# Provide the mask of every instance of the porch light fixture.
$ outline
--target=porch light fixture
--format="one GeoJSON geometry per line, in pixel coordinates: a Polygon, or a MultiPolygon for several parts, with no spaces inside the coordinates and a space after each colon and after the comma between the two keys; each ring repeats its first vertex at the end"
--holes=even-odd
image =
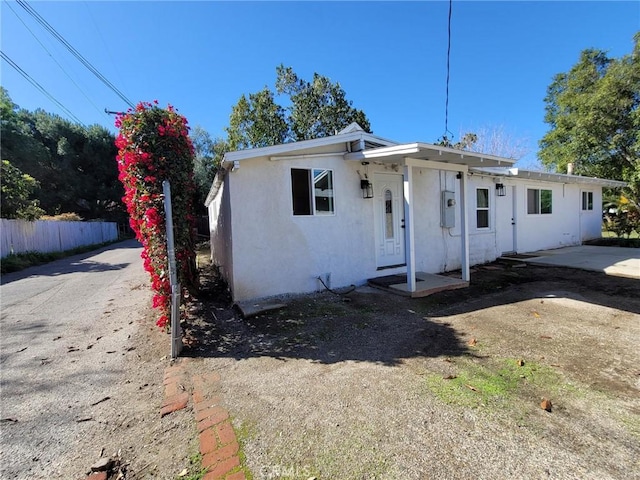
{"type": "Polygon", "coordinates": [[[361,178],[360,183],[360,187],[362,190],[363,198],[366,199],[373,198],[373,187],[371,183],[368,178],[368,168],[369,162],[363,162],[361,163],[364,167],[364,179],[361,178]]]}
{"type": "Polygon", "coordinates": [[[373,187],[371,182],[367,179],[362,179],[360,182],[360,186],[362,190],[364,200],[365,199],[373,198],[373,187]]]}
{"type": "Polygon", "coordinates": [[[505,196],[506,196],[506,191],[505,187],[503,183],[496,183],[496,195],[500,197],[505,196]]]}

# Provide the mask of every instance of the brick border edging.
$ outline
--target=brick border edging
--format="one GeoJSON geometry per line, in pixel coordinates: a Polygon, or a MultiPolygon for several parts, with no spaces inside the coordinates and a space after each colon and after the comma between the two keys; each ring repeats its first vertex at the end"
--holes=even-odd
{"type": "Polygon", "coordinates": [[[199,436],[200,453],[202,454],[202,467],[208,470],[202,480],[246,480],[245,473],[242,469],[239,454],[239,445],[233,427],[229,418],[229,413],[221,404],[221,398],[207,395],[205,386],[210,387],[220,383],[220,375],[216,372],[189,377],[184,359],[177,363],[165,368],[163,384],[165,388],[165,394],[161,412],[161,417],[186,407],[191,399],[199,436]],[[190,396],[188,385],[192,387],[190,396]]]}

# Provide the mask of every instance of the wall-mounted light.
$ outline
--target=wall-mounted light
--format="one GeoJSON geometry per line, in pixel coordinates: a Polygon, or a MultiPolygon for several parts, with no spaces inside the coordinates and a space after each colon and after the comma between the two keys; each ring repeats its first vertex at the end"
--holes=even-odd
{"type": "Polygon", "coordinates": [[[374,194],[373,193],[373,187],[372,183],[368,180],[368,168],[369,162],[364,162],[360,163],[364,166],[364,178],[360,180],[360,187],[362,190],[363,198],[366,199],[373,198],[374,194]]]}
{"type": "Polygon", "coordinates": [[[496,195],[502,197],[502,196],[506,196],[506,191],[505,187],[503,183],[496,183],[496,195]]]}
{"type": "Polygon", "coordinates": [[[362,179],[360,182],[361,190],[362,188],[363,198],[367,199],[369,198],[373,198],[373,187],[371,182],[367,179],[362,179]]]}

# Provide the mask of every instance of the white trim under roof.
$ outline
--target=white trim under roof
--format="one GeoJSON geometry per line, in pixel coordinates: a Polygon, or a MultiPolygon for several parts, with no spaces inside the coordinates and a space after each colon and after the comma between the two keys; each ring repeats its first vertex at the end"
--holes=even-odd
{"type": "Polygon", "coordinates": [[[524,170],[517,168],[473,168],[469,170],[472,173],[498,176],[516,178],[522,178],[568,184],[586,184],[612,188],[618,188],[627,186],[627,182],[608,179],[604,179],[593,177],[588,177],[577,175],[562,174],[558,173],[537,171],[524,170]]]}
{"type": "MultiPolygon", "coordinates": [[[[441,164],[459,165],[469,167],[496,167],[500,166],[509,167],[514,164],[516,160],[497,156],[449,148],[431,144],[418,142],[406,144],[399,144],[349,153],[345,156],[345,160],[358,161],[377,161],[387,163],[401,163],[406,159],[434,162],[441,164]]],[[[413,166],[419,166],[417,161],[413,166]]]]}
{"type": "MultiPolygon", "coordinates": [[[[361,140],[390,145],[395,145],[395,142],[358,130],[360,131],[352,131],[331,136],[265,147],[235,151],[226,153],[222,163],[227,167],[232,165],[236,162],[247,159],[259,157],[281,157],[301,151],[361,140]]],[[[341,149],[339,153],[342,153],[345,149],[341,149]]]]}

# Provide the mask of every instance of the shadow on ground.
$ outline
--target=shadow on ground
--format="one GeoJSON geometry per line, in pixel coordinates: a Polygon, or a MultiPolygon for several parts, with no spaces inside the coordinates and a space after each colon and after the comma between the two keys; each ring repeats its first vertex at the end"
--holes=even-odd
{"type": "Polygon", "coordinates": [[[484,308],[518,302],[548,294],[571,298],[640,314],[640,281],[565,268],[536,266],[515,267],[509,264],[495,263],[473,269],[470,288],[440,293],[420,299],[411,299],[368,288],[342,295],[325,292],[288,298],[284,309],[246,319],[234,308],[225,286],[211,266],[201,269],[201,292],[192,309],[185,331],[187,345],[182,355],[196,357],[226,357],[238,359],[265,356],[277,358],[302,358],[328,364],[351,360],[393,365],[411,357],[451,357],[471,354],[467,347],[468,333],[451,327],[443,317],[477,311],[484,308]]]}
{"type": "Polygon", "coordinates": [[[322,363],[330,364],[349,360],[394,365],[403,359],[419,356],[457,356],[468,353],[463,341],[455,330],[445,323],[435,323],[420,315],[406,298],[391,296],[384,292],[372,290],[365,293],[357,291],[344,295],[338,295],[328,292],[293,297],[286,300],[287,306],[281,310],[245,319],[232,305],[224,286],[213,273],[203,271],[201,295],[195,305],[185,331],[188,345],[183,352],[183,356],[208,357],[228,357],[238,359],[265,356],[277,358],[303,358],[322,363]]]}

